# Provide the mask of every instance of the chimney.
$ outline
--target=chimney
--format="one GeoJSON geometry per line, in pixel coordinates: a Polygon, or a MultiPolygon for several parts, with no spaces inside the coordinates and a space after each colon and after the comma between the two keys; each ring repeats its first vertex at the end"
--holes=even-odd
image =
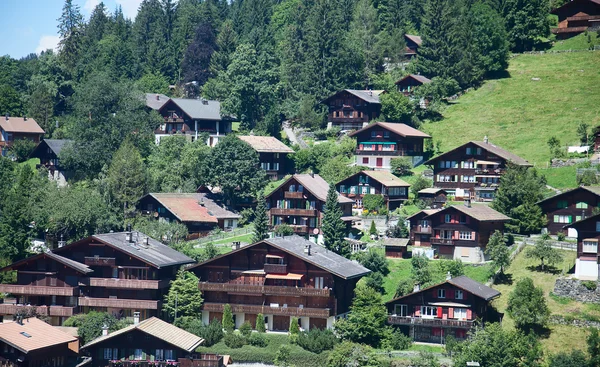
{"type": "Polygon", "coordinates": [[[203,105],[208,105],[208,100],[204,98],[202,98],[201,101],[203,105]]]}
{"type": "Polygon", "coordinates": [[[310,175],[313,179],[314,177],[314,172],[312,171],[311,170],[310,175]]]}
{"type": "Polygon", "coordinates": [[[485,144],[488,144],[489,142],[488,136],[486,135],[483,140],[485,144]]]}
{"type": "Polygon", "coordinates": [[[305,245],[304,249],[304,253],[308,255],[309,257],[311,254],[311,245],[309,244],[310,245],[305,245]]]}
{"type": "Polygon", "coordinates": [[[102,327],[102,336],[107,336],[108,334],[108,329],[109,329],[107,325],[105,323],[102,327]]]}
{"type": "Polygon", "coordinates": [[[414,286],[413,291],[413,293],[416,292],[420,291],[420,284],[416,283],[414,286]]]}
{"type": "Polygon", "coordinates": [[[143,243],[145,246],[149,246],[149,237],[146,236],[145,238],[144,236],[143,243]]]}
{"type": "Polygon", "coordinates": [[[9,115],[7,112],[5,115],[5,120],[8,121],[9,119],[9,115]]]}
{"type": "Polygon", "coordinates": [[[232,250],[236,250],[240,249],[241,245],[241,242],[239,241],[233,241],[232,244],[232,250]]]}
{"type": "Polygon", "coordinates": [[[198,202],[199,205],[201,206],[205,206],[204,202],[204,198],[202,196],[198,202]]]}
{"type": "Polygon", "coordinates": [[[135,325],[139,324],[140,318],[140,312],[134,312],[133,315],[133,324],[135,325]]]}
{"type": "Polygon", "coordinates": [[[471,200],[470,198],[466,198],[465,200],[464,198],[464,206],[470,208],[471,206],[471,200]]]}
{"type": "Polygon", "coordinates": [[[25,114],[23,117],[24,121],[27,121],[27,117],[25,114]]]}
{"type": "Polygon", "coordinates": [[[134,241],[133,240],[131,229],[131,224],[129,224],[127,225],[126,234],[126,241],[130,243],[134,241]]]}
{"type": "Polygon", "coordinates": [[[368,96],[372,96],[373,94],[372,90],[369,90],[368,94],[370,95],[368,96]]]}
{"type": "Polygon", "coordinates": [[[65,240],[64,242],[63,234],[61,234],[60,241],[58,243],[58,247],[60,248],[64,246],[65,246],[66,242],[65,240]]]}
{"type": "Polygon", "coordinates": [[[157,101],[160,100],[160,95],[158,94],[157,93],[156,98],[157,101]]]}
{"type": "Polygon", "coordinates": [[[446,279],[447,281],[452,279],[452,276],[450,272],[448,271],[446,275],[446,279]]]}

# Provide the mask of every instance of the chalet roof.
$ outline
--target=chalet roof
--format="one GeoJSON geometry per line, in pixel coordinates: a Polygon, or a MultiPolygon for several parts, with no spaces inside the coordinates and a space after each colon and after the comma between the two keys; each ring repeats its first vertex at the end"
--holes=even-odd
{"type": "Polygon", "coordinates": [[[521,166],[532,166],[528,161],[510,152],[491,143],[487,143],[483,141],[471,141],[447,152],[430,159],[423,164],[431,164],[435,163],[438,159],[442,158],[460,149],[464,149],[468,144],[473,144],[508,161],[521,166]]]}
{"type": "Polygon", "coordinates": [[[273,153],[294,153],[294,150],[285,145],[284,143],[274,137],[268,136],[258,136],[248,135],[242,136],[238,135],[238,138],[244,141],[249,144],[252,148],[258,152],[273,153]]]}
{"type": "Polygon", "coordinates": [[[540,204],[557,198],[565,195],[570,194],[576,191],[583,190],[587,191],[597,196],[600,196],[600,186],[581,186],[576,188],[564,191],[560,193],[550,197],[537,202],[537,204],[540,204]]]}
{"type": "Polygon", "coordinates": [[[167,96],[163,94],[151,93],[147,93],[145,94],[146,100],[146,106],[154,110],[160,110],[165,103],[167,103],[170,98],[167,96]]]}
{"type": "MultiPolygon", "coordinates": [[[[295,174],[280,185],[277,189],[272,192],[269,196],[276,192],[278,188],[284,185],[291,180],[294,179],[319,200],[325,202],[329,188],[329,184],[320,176],[316,174],[295,174]]],[[[338,194],[338,203],[352,203],[355,202],[351,199],[338,194]]]]}
{"type": "Polygon", "coordinates": [[[469,206],[461,205],[454,205],[444,208],[439,212],[444,212],[453,208],[479,221],[510,221],[511,218],[493,209],[487,205],[481,204],[473,204],[469,206]]]}
{"type": "Polygon", "coordinates": [[[433,195],[437,194],[441,192],[446,192],[444,189],[440,188],[426,188],[419,191],[418,194],[433,194],[433,195]]]}
{"type": "Polygon", "coordinates": [[[380,104],[379,95],[386,91],[382,90],[362,90],[347,89],[340,91],[322,101],[324,103],[340,94],[344,92],[350,93],[366,102],[376,104],[380,104]]]}
{"type": "Polygon", "coordinates": [[[176,347],[187,351],[192,352],[205,341],[204,339],[164,321],[156,317],[152,317],[137,324],[131,325],[103,336],[101,336],[91,341],[82,347],[82,350],[110,339],[116,336],[128,333],[133,330],[139,330],[176,347]]]}
{"type": "Polygon", "coordinates": [[[600,214],[596,214],[582,219],[578,221],[563,226],[563,229],[571,228],[578,229],[580,225],[588,221],[599,221],[600,219],[600,214]]]}
{"type": "Polygon", "coordinates": [[[571,1],[567,2],[563,5],[557,8],[551,10],[550,14],[554,14],[556,15],[564,8],[570,7],[579,2],[589,2],[598,5],[600,5],[600,0],[581,0],[577,1],[571,1]]]}
{"type": "Polygon", "coordinates": [[[241,248],[225,254],[221,255],[197,265],[193,267],[201,266],[221,258],[232,255],[240,251],[245,250],[262,243],[265,243],[294,256],[314,265],[339,277],[345,279],[349,279],[362,276],[367,274],[371,271],[364,267],[357,262],[348,259],[339,255],[332,251],[328,250],[324,247],[316,244],[297,235],[281,237],[267,239],[241,248]],[[311,245],[310,255],[304,252],[305,247],[311,245]]]}
{"type": "Polygon", "coordinates": [[[35,350],[59,345],[74,342],[79,339],[62,331],[50,325],[43,321],[36,318],[29,318],[22,321],[22,325],[18,322],[14,321],[10,322],[0,323],[0,340],[25,354],[35,350]]]}
{"type": "Polygon", "coordinates": [[[431,80],[428,78],[422,75],[414,74],[410,74],[395,82],[396,86],[397,85],[401,83],[405,80],[409,79],[413,79],[423,84],[431,83],[431,80]]]}
{"type": "MultiPolygon", "coordinates": [[[[193,120],[221,120],[220,109],[220,102],[212,100],[188,99],[175,98],[169,99],[174,103],[186,114],[193,120]]],[[[161,110],[167,105],[165,104],[160,108],[161,110]]]]}
{"type": "Polygon", "coordinates": [[[212,200],[207,194],[197,193],[151,193],[147,195],[153,197],[182,222],[203,222],[216,223],[218,219],[240,219],[240,215],[231,211],[212,200]],[[204,203],[201,206],[200,202],[204,203]]]}
{"type": "Polygon", "coordinates": [[[42,257],[47,257],[56,261],[77,271],[83,274],[93,272],[93,270],[86,265],[70,259],[59,255],[50,251],[37,254],[33,255],[24,259],[20,260],[1,269],[0,268],[0,272],[8,270],[13,270],[20,265],[36,259],[42,257]]]}
{"type": "Polygon", "coordinates": [[[383,242],[385,246],[396,247],[407,247],[409,242],[409,238],[385,238],[383,242]]]}
{"type": "Polygon", "coordinates": [[[23,133],[40,134],[44,134],[44,131],[37,123],[33,118],[13,117],[6,118],[2,117],[0,120],[0,128],[6,132],[23,133]]]}
{"type": "Polygon", "coordinates": [[[419,46],[421,46],[422,42],[422,40],[421,36],[405,34],[404,37],[412,41],[418,45],[419,46]]]}
{"type": "Polygon", "coordinates": [[[382,184],[387,187],[408,187],[411,185],[387,171],[380,171],[366,170],[359,172],[368,176],[382,184]]]}
{"type": "Polygon", "coordinates": [[[431,136],[421,131],[402,123],[379,122],[375,122],[366,126],[359,130],[353,132],[348,135],[350,136],[354,136],[362,132],[372,128],[378,126],[404,137],[414,137],[431,138],[431,136]]]}
{"type": "Polygon", "coordinates": [[[443,209],[424,209],[406,218],[408,220],[420,214],[425,214],[425,216],[429,216],[438,212],[442,210],[443,209]]]}

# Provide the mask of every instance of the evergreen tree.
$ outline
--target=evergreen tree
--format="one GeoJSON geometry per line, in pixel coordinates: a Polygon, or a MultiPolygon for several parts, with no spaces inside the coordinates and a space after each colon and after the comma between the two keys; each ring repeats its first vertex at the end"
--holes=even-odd
{"type": "Polygon", "coordinates": [[[199,279],[191,272],[182,269],[178,271],[176,279],[171,282],[169,290],[165,297],[163,305],[163,310],[173,319],[181,317],[196,317],[201,312],[201,308],[203,301],[198,286],[199,279]]]}
{"type": "Polygon", "coordinates": [[[197,27],[194,40],[189,44],[181,65],[184,82],[196,81],[200,85],[204,85],[211,75],[209,68],[211,57],[216,47],[213,29],[209,23],[202,23],[197,27]]]}
{"type": "Polygon", "coordinates": [[[58,33],[60,37],[59,48],[62,61],[69,71],[73,72],[78,55],[81,47],[82,29],[84,21],[78,5],[73,4],[72,0],[65,0],[61,16],[58,20],[59,23],[58,28],[59,29],[58,33]]]}
{"type": "Polygon", "coordinates": [[[198,0],[179,0],[177,6],[176,11],[177,15],[174,22],[172,37],[174,43],[178,54],[177,60],[182,60],[189,45],[195,37],[197,26],[203,22],[208,20],[206,19],[202,19],[202,2],[198,0]]]}
{"type": "Polygon", "coordinates": [[[163,11],[163,7],[160,0],[144,0],[140,5],[132,30],[132,44],[134,49],[134,53],[140,68],[145,72],[159,72],[173,80],[174,78],[174,70],[172,69],[175,55],[171,54],[170,46],[167,42],[168,26],[168,19],[163,11]]]}
{"type": "Polygon", "coordinates": [[[326,199],[325,207],[323,217],[321,228],[323,233],[325,247],[330,250],[348,258],[350,254],[349,247],[345,240],[346,229],[346,225],[341,219],[342,215],[342,211],[339,205],[338,200],[339,195],[335,189],[334,185],[330,184],[326,199]]]}
{"type": "Polygon", "coordinates": [[[210,63],[210,69],[213,74],[217,75],[222,72],[226,71],[231,61],[231,58],[236,49],[238,41],[238,36],[234,29],[231,21],[227,20],[222,24],[219,32],[216,38],[216,43],[217,49],[212,55],[210,63]]]}
{"type": "Polygon", "coordinates": [[[372,3],[372,0],[359,0],[354,9],[353,18],[351,23],[349,32],[351,45],[362,57],[363,69],[362,83],[363,88],[369,88],[372,84],[371,78],[374,73],[380,70],[383,63],[382,53],[377,42],[377,35],[379,31],[379,26],[377,16],[377,12],[372,3]]]}
{"type": "Polygon", "coordinates": [[[262,313],[259,313],[257,316],[256,321],[255,328],[258,333],[265,333],[266,330],[265,325],[265,319],[262,313]]]}
{"type": "Polygon", "coordinates": [[[503,235],[500,231],[496,230],[490,238],[485,251],[492,261],[495,267],[499,267],[501,273],[504,273],[504,269],[510,264],[510,253],[503,235]]]}
{"type": "Polygon", "coordinates": [[[513,52],[520,52],[532,50],[540,37],[546,37],[550,34],[548,17],[549,13],[549,5],[547,0],[504,0],[503,13],[506,23],[506,27],[508,34],[508,38],[513,52]]]}
{"type": "Polygon", "coordinates": [[[257,199],[257,204],[256,208],[254,212],[255,217],[254,222],[254,233],[252,239],[252,243],[258,242],[269,237],[268,231],[269,227],[269,222],[268,215],[266,207],[266,203],[263,192],[259,192],[257,199]]]}
{"type": "Polygon", "coordinates": [[[498,72],[504,70],[508,67],[509,51],[509,45],[504,20],[501,15],[486,2],[478,1],[470,8],[470,22],[472,30],[472,46],[477,59],[478,68],[486,73],[498,72]]]}
{"type": "Polygon", "coordinates": [[[225,304],[223,308],[222,325],[225,332],[233,332],[235,328],[231,306],[229,304],[225,304]]]}

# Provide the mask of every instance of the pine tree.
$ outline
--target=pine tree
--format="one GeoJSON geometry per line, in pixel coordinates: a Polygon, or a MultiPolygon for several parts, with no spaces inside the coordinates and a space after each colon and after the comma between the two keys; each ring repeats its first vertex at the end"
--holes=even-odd
{"type": "Polygon", "coordinates": [[[223,328],[226,332],[233,332],[235,327],[231,306],[229,304],[225,304],[223,308],[222,324],[223,328]]]}
{"type": "Polygon", "coordinates": [[[176,279],[172,281],[167,295],[165,295],[165,300],[163,305],[163,309],[171,318],[188,316],[195,317],[200,313],[203,300],[200,292],[198,289],[198,285],[199,279],[192,272],[181,270],[177,274],[176,279]]]}
{"type": "Polygon", "coordinates": [[[73,4],[72,0],[65,0],[65,3],[63,7],[61,17],[58,19],[59,25],[58,25],[60,40],[59,44],[60,54],[63,64],[73,73],[75,65],[81,47],[82,29],[84,21],[78,5],[73,4]]]}
{"type": "Polygon", "coordinates": [[[254,213],[255,218],[254,223],[254,233],[252,239],[252,243],[258,242],[269,237],[268,231],[269,227],[269,222],[264,195],[262,192],[259,192],[257,199],[257,206],[254,213]]]}
{"type": "Polygon", "coordinates": [[[262,313],[259,313],[257,316],[255,326],[256,331],[260,333],[264,333],[266,331],[265,324],[265,319],[262,313]]]}
{"type": "Polygon", "coordinates": [[[214,33],[212,27],[209,23],[202,23],[197,27],[194,40],[190,43],[187,49],[181,66],[184,82],[196,81],[201,86],[212,76],[209,68],[211,57],[215,50],[216,46],[214,33]]]}
{"type": "Polygon", "coordinates": [[[342,215],[342,211],[339,205],[338,200],[339,195],[335,189],[334,185],[330,184],[327,195],[321,229],[323,233],[325,247],[330,250],[348,258],[350,254],[349,247],[345,240],[346,227],[345,223],[341,220],[342,215]]]}

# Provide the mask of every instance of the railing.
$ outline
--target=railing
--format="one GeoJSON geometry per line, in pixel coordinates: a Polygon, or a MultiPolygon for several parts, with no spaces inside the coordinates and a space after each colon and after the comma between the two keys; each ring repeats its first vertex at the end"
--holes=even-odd
{"type": "Polygon", "coordinates": [[[583,16],[577,16],[567,17],[566,21],[576,21],[589,20],[600,19],[600,15],[587,15],[583,16]]]}
{"type": "Polygon", "coordinates": [[[401,156],[410,155],[410,152],[408,155],[406,151],[398,150],[391,151],[377,150],[362,150],[358,149],[355,151],[355,155],[367,155],[388,156],[401,156]]]}
{"type": "Polygon", "coordinates": [[[97,298],[79,297],[79,306],[100,307],[116,308],[133,309],[158,309],[158,301],[154,300],[143,300],[127,299],[105,298],[97,298]]]}
{"type": "Polygon", "coordinates": [[[428,226],[428,227],[419,226],[415,226],[413,230],[413,232],[418,233],[431,233],[432,231],[432,227],[428,226]]]}
{"type": "Polygon", "coordinates": [[[216,283],[199,282],[199,289],[202,291],[220,291],[236,293],[249,294],[281,295],[298,296],[306,296],[327,297],[331,297],[331,289],[322,289],[299,287],[273,286],[252,285],[246,284],[216,283]]]}
{"type": "Polygon", "coordinates": [[[434,318],[432,319],[416,317],[408,317],[389,315],[388,318],[388,323],[394,325],[417,325],[428,326],[445,327],[449,327],[472,328],[474,321],[453,320],[447,319],[440,319],[434,318]]]}
{"type": "Polygon", "coordinates": [[[271,209],[270,210],[270,214],[273,215],[281,215],[288,216],[286,215],[295,216],[317,216],[318,214],[317,210],[307,209],[289,209],[273,208],[271,209]]]}
{"type": "Polygon", "coordinates": [[[71,307],[65,306],[50,306],[49,309],[49,315],[52,316],[69,317],[73,315],[76,307],[72,306],[71,307]]]}
{"type": "Polygon", "coordinates": [[[455,240],[451,239],[437,238],[431,238],[431,242],[432,244],[443,245],[453,245],[455,244],[455,240]]]}
{"type": "MultiPolygon", "coordinates": [[[[326,318],[331,316],[331,310],[328,308],[321,309],[317,308],[282,307],[274,307],[259,305],[249,305],[231,304],[232,312],[237,313],[244,313],[257,314],[259,313],[271,315],[309,317],[326,318]]],[[[204,311],[215,312],[223,312],[224,303],[205,303],[202,307],[204,311]]]]}
{"type": "Polygon", "coordinates": [[[287,265],[285,264],[264,264],[264,269],[265,273],[270,274],[268,273],[282,274],[286,274],[287,272],[287,265]]]}
{"type": "Polygon", "coordinates": [[[0,293],[6,293],[24,295],[43,295],[66,296],[74,296],[77,289],[77,287],[69,287],[47,286],[24,285],[4,284],[0,284],[0,293]]]}
{"type": "MultiPolygon", "coordinates": [[[[245,227],[222,231],[217,234],[211,235],[204,237],[198,238],[197,244],[202,244],[214,241],[218,241],[223,239],[237,237],[246,234],[251,234],[254,230],[254,226],[247,226],[245,227]]],[[[228,246],[231,244],[225,244],[228,246]]]]}
{"type": "Polygon", "coordinates": [[[184,119],[182,118],[164,117],[164,121],[168,123],[183,123],[184,121],[184,119]]]}
{"type": "Polygon", "coordinates": [[[191,358],[179,358],[178,361],[180,367],[223,367],[223,356],[214,354],[203,354],[199,356],[194,356],[191,358]]]}
{"type": "Polygon", "coordinates": [[[111,257],[85,257],[84,259],[84,263],[85,265],[98,266],[115,266],[116,262],[115,263],[115,258],[111,257]]]}
{"type": "Polygon", "coordinates": [[[103,287],[109,288],[132,289],[159,289],[167,287],[169,284],[169,280],[142,280],[130,279],[108,278],[89,278],[86,283],[90,286],[103,287]]]}
{"type": "Polygon", "coordinates": [[[357,123],[368,122],[368,118],[344,117],[332,117],[331,116],[330,121],[336,123],[357,123]]]}
{"type": "Polygon", "coordinates": [[[294,231],[294,233],[299,233],[301,234],[308,233],[308,226],[304,225],[291,225],[291,226],[294,231]]]}
{"type": "Polygon", "coordinates": [[[171,361],[170,362],[164,361],[128,360],[123,361],[119,360],[112,361],[112,359],[109,363],[109,367],[162,367],[179,366],[179,362],[171,361]]]}
{"type": "Polygon", "coordinates": [[[475,174],[480,175],[499,175],[504,173],[504,170],[502,169],[475,169],[475,174]]]}
{"type": "Polygon", "coordinates": [[[9,315],[13,315],[17,313],[21,309],[29,309],[34,310],[39,315],[48,315],[48,306],[29,306],[25,305],[7,304],[0,304],[0,314],[9,315]]]}
{"type": "Polygon", "coordinates": [[[302,192],[291,192],[288,191],[284,192],[284,198],[289,199],[302,199],[304,193],[302,192]]]}

